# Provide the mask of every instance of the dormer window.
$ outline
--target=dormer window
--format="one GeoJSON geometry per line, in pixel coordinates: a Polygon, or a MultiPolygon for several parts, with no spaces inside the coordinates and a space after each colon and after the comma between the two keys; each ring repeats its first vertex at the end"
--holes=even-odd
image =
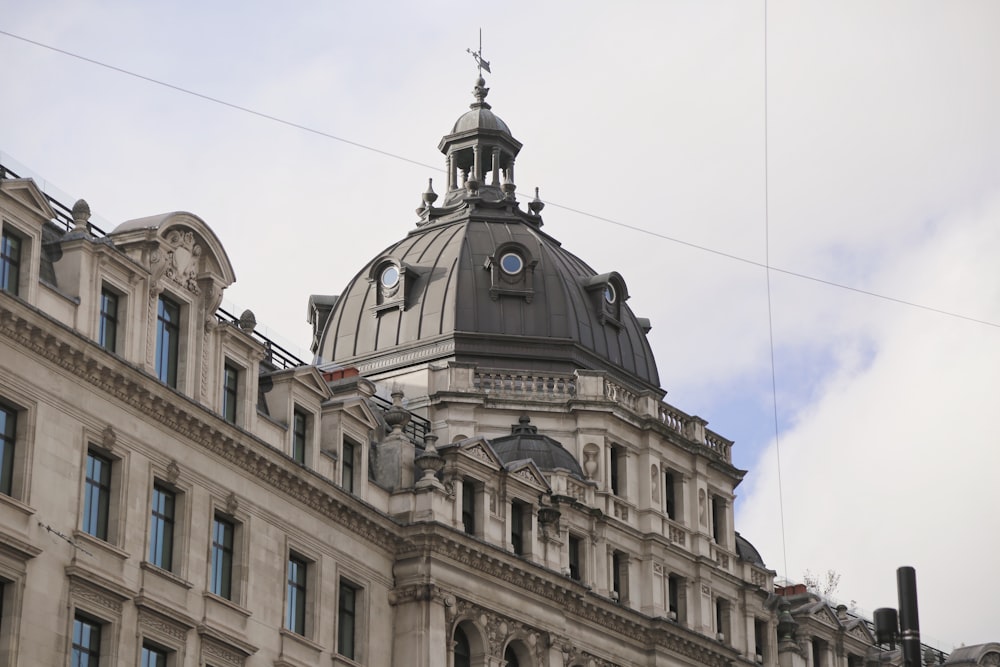
{"type": "Polygon", "coordinates": [[[392,258],[384,258],[374,263],[368,277],[369,282],[376,291],[375,303],[371,308],[373,315],[378,316],[382,311],[394,309],[404,310],[406,306],[406,296],[408,289],[407,280],[413,281],[417,274],[409,267],[392,258]]]}
{"type": "Polygon", "coordinates": [[[0,289],[14,295],[18,295],[20,280],[21,258],[22,241],[20,237],[5,228],[2,233],[2,240],[0,240],[0,289]]]}
{"type": "Polygon", "coordinates": [[[599,320],[602,324],[609,324],[618,329],[622,329],[622,303],[629,298],[623,279],[616,271],[584,279],[583,284],[585,289],[590,293],[593,307],[598,316],[599,320]]]}
{"type": "Polygon", "coordinates": [[[534,294],[533,283],[533,273],[537,262],[523,245],[515,243],[506,243],[497,248],[493,255],[489,256],[485,262],[484,269],[489,270],[491,280],[490,295],[493,300],[497,300],[501,296],[513,296],[522,298],[530,304],[534,294]]]}

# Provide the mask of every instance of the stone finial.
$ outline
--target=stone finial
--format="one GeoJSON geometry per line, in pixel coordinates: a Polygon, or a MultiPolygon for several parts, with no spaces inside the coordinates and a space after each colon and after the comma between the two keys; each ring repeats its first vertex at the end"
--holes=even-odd
{"type": "Polygon", "coordinates": [[[490,89],[486,85],[485,79],[482,76],[478,77],[473,90],[473,94],[477,104],[485,105],[485,101],[490,89]]]}
{"type": "Polygon", "coordinates": [[[535,196],[533,200],[529,203],[529,208],[532,213],[537,216],[544,209],[545,204],[539,197],[539,189],[537,186],[535,189],[535,196]]]}
{"type": "Polygon", "coordinates": [[[436,448],[436,442],[439,436],[429,433],[425,435],[425,448],[423,452],[415,458],[415,464],[422,472],[422,478],[415,483],[416,488],[434,487],[444,490],[443,485],[436,478],[437,473],[444,467],[445,463],[444,459],[438,452],[436,448]]]}
{"type": "Polygon", "coordinates": [[[393,433],[401,435],[403,430],[410,420],[410,414],[402,405],[402,400],[404,396],[404,392],[396,386],[391,393],[392,401],[392,405],[386,412],[384,416],[385,421],[391,428],[393,433]]]}
{"type": "Polygon", "coordinates": [[[89,205],[83,198],[76,201],[71,210],[73,218],[74,226],[73,232],[88,232],[90,226],[89,222],[91,215],[91,210],[89,205]]]}
{"type": "Polygon", "coordinates": [[[243,331],[249,333],[255,329],[257,323],[255,315],[250,309],[246,309],[240,316],[238,323],[239,328],[243,331]]]}
{"type": "Polygon", "coordinates": [[[430,208],[434,202],[438,199],[438,195],[434,191],[432,185],[433,179],[429,177],[428,182],[427,190],[422,194],[422,200],[427,208],[430,208]]]}

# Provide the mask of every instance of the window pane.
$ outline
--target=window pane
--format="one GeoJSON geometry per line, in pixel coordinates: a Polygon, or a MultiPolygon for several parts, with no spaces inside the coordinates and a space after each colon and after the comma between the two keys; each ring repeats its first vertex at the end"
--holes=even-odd
{"type": "Polygon", "coordinates": [[[118,295],[104,288],[101,294],[101,307],[99,329],[99,344],[105,349],[112,352],[116,352],[116,345],[118,321],[118,295]]]}
{"type": "Polygon", "coordinates": [[[227,599],[231,599],[231,592],[234,526],[231,522],[217,517],[214,521],[213,530],[211,574],[210,591],[215,594],[227,599]]]}
{"type": "Polygon", "coordinates": [[[148,645],[143,645],[141,659],[141,667],[167,667],[167,652],[163,650],[152,647],[148,645]]]}
{"type": "Polygon", "coordinates": [[[175,494],[169,490],[159,486],[154,486],[152,502],[151,527],[149,554],[149,562],[164,569],[170,570],[172,566],[175,494]]]}
{"type": "Polygon", "coordinates": [[[19,278],[21,255],[21,238],[5,231],[0,238],[0,289],[9,293],[17,295],[19,288],[19,278]]]}
{"type": "Polygon", "coordinates": [[[236,422],[239,373],[238,369],[227,362],[224,366],[223,399],[223,408],[222,412],[224,417],[228,422],[232,423],[236,422]]]}
{"type": "Polygon", "coordinates": [[[343,443],[342,462],[342,485],[345,490],[351,493],[354,491],[354,472],[355,448],[353,443],[345,439],[343,443]]]}
{"type": "Polygon", "coordinates": [[[339,589],[338,642],[338,653],[350,659],[355,659],[356,618],[357,604],[357,594],[358,588],[342,580],[339,589]]]}
{"type": "Polygon", "coordinates": [[[294,632],[305,635],[306,585],[307,563],[295,556],[290,556],[288,563],[287,601],[286,620],[286,627],[294,632]]]}
{"type": "Polygon", "coordinates": [[[78,616],[74,618],[72,653],[72,667],[99,667],[101,632],[100,624],[78,616]]]}
{"type": "Polygon", "coordinates": [[[178,305],[166,298],[160,297],[158,304],[157,338],[156,357],[156,373],[160,380],[170,386],[176,388],[177,380],[180,309],[178,305]]]}
{"type": "Polygon", "coordinates": [[[87,533],[104,540],[108,540],[108,520],[110,500],[111,461],[90,451],[87,458],[87,463],[84,504],[84,512],[82,528],[87,533]]]}
{"type": "Polygon", "coordinates": [[[0,404],[0,493],[11,495],[13,487],[13,471],[17,412],[12,409],[0,404]]]}
{"type": "Polygon", "coordinates": [[[307,433],[307,418],[305,414],[299,410],[295,410],[293,418],[293,435],[292,456],[295,461],[301,464],[305,464],[306,435],[307,433]]]}

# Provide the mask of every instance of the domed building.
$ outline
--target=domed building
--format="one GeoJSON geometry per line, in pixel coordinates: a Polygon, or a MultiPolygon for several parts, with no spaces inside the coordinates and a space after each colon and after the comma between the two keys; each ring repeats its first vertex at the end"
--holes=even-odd
{"type": "MultiPolygon", "coordinates": [[[[339,295],[309,298],[315,360],[308,364],[260,333],[250,310],[237,316],[218,307],[237,273],[208,222],[186,211],[154,215],[98,230],[83,199],[70,207],[0,164],[0,665],[169,665],[173,667],[358,667],[627,667],[651,665],[855,667],[878,656],[865,620],[796,587],[774,588],[774,572],[734,526],[733,501],[744,472],[731,465],[732,441],[708,429],[706,421],[667,403],[646,335],[651,325],[629,308],[625,275],[597,272],[544,232],[538,193],[521,208],[514,172],[521,145],[486,101],[488,90],[480,77],[472,104],[439,143],[449,169],[440,197],[429,183],[412,229],[364,265],[339,295]]],[[[962,662],[986,664],[997,652],[964,652],[962,662]]]]}

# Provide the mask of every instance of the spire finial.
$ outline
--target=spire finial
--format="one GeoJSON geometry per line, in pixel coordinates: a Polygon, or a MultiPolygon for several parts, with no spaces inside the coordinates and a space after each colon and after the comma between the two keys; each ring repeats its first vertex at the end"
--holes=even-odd
{"type": "Polygon", "coordinates": [[[475,60],[477,64],[479,72],[479,78],[482,79],[482,72],[485,68],[486,73],[491,73],[490,63],[482,58],[482,31],[480,27],[479,32],[479,47],[477,51],[473,51],[471,48],[466,51],[471,54],[475,60]]]}

